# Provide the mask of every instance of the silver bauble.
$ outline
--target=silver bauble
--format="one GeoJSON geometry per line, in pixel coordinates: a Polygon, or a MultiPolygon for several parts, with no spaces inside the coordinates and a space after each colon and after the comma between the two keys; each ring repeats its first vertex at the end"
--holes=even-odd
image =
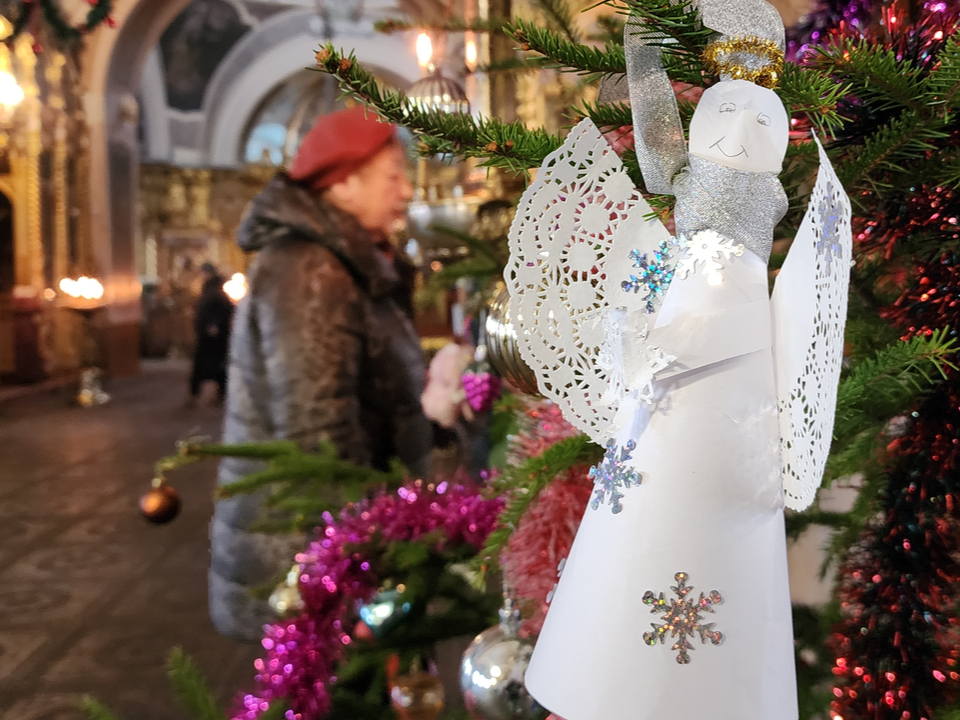
{"type": "Polygon", "coordinates": [[[534,641],[519,637],[519,613],[508,599],[500,614],[502,623],[480,633],[466,650],[461,665],[460,682],[466,707],[473,720],[544,720],[549,713],[537,703],[527,691],[524,685],[524,675],[534,648],[534,641]]]}
{"type": "Polygon", "coordinates": [[[369,604],[362,605],[359,610],[360,619],[367,625],[374,637],[379,639],[385,633],[397,625],[406,615],[410,609],[410,603],[403,600],[401,591],[396,589],[386,589],[378,592],[369,604]]]}
{"type": "Polygon", "coordinates": [[[511,298],[505,287],[489,305],[485,328],[488,359],[501,376],[521,392],[534,396],[540,396],[536,375],[522,358],[517,343],[516,331],[511,320],[511,298]]]}

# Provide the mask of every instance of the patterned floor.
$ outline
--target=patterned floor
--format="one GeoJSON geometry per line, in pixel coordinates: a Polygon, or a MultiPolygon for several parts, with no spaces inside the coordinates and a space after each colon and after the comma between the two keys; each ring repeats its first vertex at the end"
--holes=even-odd
{"type": "Polygon", "coordinates": [[[139,377],[111,383],[112,403],[88,411],[70,404],[70,388],[0,402],[0,717],[4,720],[72,720],[82,718],[76,703],[83,694],[93,694],[125,720],[176,720],[184,716],[173,701],[165,676],[164,661],[172,645],[181,645],[198,663],[225,704],[251,677],[256,649],[220,637],[211,626],[206,610],[207,524],[210,516],[214,463],[197,465],[178,472],[173,480],[185,503],[180,517],[167,526],[151,526],[137,514],[136,499],[147,489],[155,459],[172,451],[176,439],[196,434],[218,435],[220,416],[214,408],[185,409],[186,367],[165,363],[147,366],[139,377]]]}

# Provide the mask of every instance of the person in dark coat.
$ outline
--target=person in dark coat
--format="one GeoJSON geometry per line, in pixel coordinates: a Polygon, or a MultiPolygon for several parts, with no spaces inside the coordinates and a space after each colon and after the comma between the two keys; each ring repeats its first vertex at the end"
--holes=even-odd
{"type": "MultiPolygon", "coordinates": [[[[292,438],[308,451],[324,440],[334,444],[343,460],[385,470],[396,456],[416,475],[427,474],[432,432],[419,404],[426,370],[418,336],[403,305],[398,260],[386,236],[404,216],[413,191],[406,176],[405,157],[394,128],[357,109],[322,116],[304,140],[288,173],[278,173],[253,203],[239,230],[238,244],[247,252],[260,252],[248,272],[248,294],[238,305],[231,341],[224,442],[233,443],[292,438]]],[[[212,557],[209,575],[210,616],[221,633],[240,640],[260,641],[263,624],[273,618],[267,602],[253,598],[250,589],[269,583],[290,568],[304,539],[254,533],[250,527],[264,512],[261,496],[241,496],[217,502],[211,528],[212,557]]],[[[220,464],[219,482],[226,485],[259,468],[254,462],[226,458],[220,464]]]]}
{"type": "Polygon", "coordinates": [[[201,294],[196,304],[194,320],[196,339],[193,367],[189,383],[190,397],[193,402],[199,396],[201,385],[204,381],[211,380],[217,382],[219,399],[223,400],[226,390],[227,356],[231,323],[234,310],[233,304],[223,289],[224,278],[218,274],[213,265],[206,263],[201,268],[205,278],[202,287],[201,294]]]}

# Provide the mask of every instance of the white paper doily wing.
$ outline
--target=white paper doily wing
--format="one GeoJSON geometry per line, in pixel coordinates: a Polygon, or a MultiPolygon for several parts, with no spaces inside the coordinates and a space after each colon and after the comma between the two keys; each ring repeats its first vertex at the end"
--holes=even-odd
{"type": "Polygon", "coordinates": [[[772,299],[781,445],[782,474],[786,505],[796,511],[810,506],[821,483],[831,443],[842,359],[852,247],[850,202],[818,140],[820,170],[808,210],[777,279],[772,299]]]}
{"type": "Polygon", "coordinates": [[[562,146],[546,158],[535,181],[522,196],[509,234],[510,258],[503,274],[515,308],[513,320],[521,356],[535,372],[541,392],[559,405],[566,419],[601,445],[614,429],[614,420],[625,392],[621,367],[610,359],[619,347],[620,337],[611,337],[611,309],[639,310],[646,306],[640,297],[619,287],[631,267],[630,250],[653,251],[664,237],[671,237],[659,222],[644,220],[651,210],[623,169],[622,163],[591,120],[585,118],[571,132],[562,146]]]}

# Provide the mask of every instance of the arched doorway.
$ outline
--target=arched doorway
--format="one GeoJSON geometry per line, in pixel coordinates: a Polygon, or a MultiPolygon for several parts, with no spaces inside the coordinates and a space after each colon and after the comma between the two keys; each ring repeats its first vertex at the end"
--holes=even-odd
{"type": "Polygon", "coordinates": [[[134,374],[139,370],[140,290],[135,257],[139,152],[137,93],[146,58],[164,30],[191,0],[118,0],[114,7],[115,29],[100,28],[83,61],[90,148],[89,179],[89,198],[93,272],[104,280],[106,305],[101,318],[103,348],[107,370],[114,376],[134,374]]]}

